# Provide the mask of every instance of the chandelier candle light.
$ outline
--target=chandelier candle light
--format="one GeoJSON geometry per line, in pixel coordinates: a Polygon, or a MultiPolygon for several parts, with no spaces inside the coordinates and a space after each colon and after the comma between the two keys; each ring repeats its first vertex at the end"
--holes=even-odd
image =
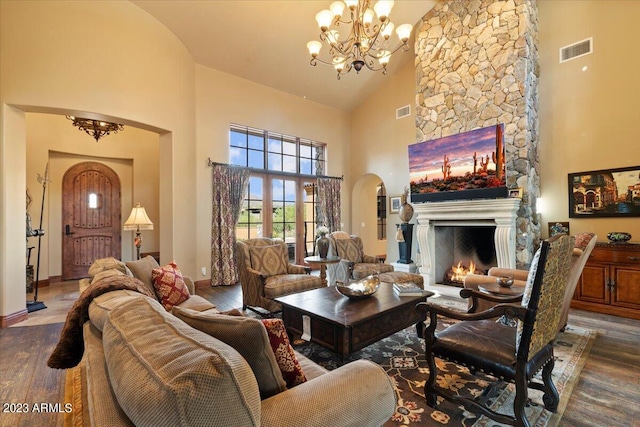
{"type": "Polygon", "coordinates": [[[402,43],[392,51],[386,49],[395,25],[388,18],[394,4],[394,0],[379,0],[370,8],[372,2],[368,0],[346,0],[332,2],[329,9],[323,10],[315,16],[321,31],[319,39],[329,45],[330,61],[321,60],[318,56],[323,45],[320,41],[311,41],[306,45],[312,57],[310,64],[314,66],[319,62],[328,65],[334,66],[337,72],[337,78],[353,69],[358,73],[365,66],[373,71],[381,71],[386,75],[386,67],[389,62],[391,55],[401,49],[405,52],[409,50],[408,40],[413,26],[409,24],[403,24],[397,27],[396,34],[402,43]],[[348,33],[347,38],[342,38],[338,30],[341,24],[345,26],[348,33]],[[343,14],[345,7],[350,11],[346,15],[350,15],[350,21],[348,16],[343,19],[343,14]],[[374,23],[374,16],[378,17],[374,23]]]}
{"type": "Polygon", "coordinates": [[[90,135],[98,142],[101,137],[108,135],[112,132],[115,133],[124,129],[123,125],[114,123],[91,119],[82,118],[71,116],[66,116],[66,118],[73,121],[73,126],[74,126],[90,135]]]}
{"type": "Polygon", "coordinates": [[[124,224],[124,230],[136,230],[136,235],[134,242],[137,252],[137,259],[140,259],[141,245],[142,243],[141,230],[153,230],[153,224],[149,218],[144,208],[138,202],[134,208],[133,208],[129,217],[124,224]]]}

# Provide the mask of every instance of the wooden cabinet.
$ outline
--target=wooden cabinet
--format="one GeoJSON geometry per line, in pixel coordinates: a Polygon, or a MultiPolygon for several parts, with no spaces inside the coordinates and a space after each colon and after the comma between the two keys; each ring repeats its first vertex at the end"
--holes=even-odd
{"type": "Polygon", "coordinates": [[[585,266],[575,292],[571,307],[581,309],[637,319],[640,319],[640,244],[614,244],[598,242],[594,248],[585,266]]]}

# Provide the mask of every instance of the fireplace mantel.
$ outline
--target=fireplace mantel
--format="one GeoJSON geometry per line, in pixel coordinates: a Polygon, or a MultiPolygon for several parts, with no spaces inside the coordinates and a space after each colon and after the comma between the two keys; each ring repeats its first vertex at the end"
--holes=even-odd
{"type": "Polygon", "coordinates": [[[420,273],[427,276],[426,283],[432,285],[436,283],[434,267],[436,254],[434,228],[438,226],[463,226],[476,225],[495,226],[495,232],[494,237],[498,267],[509,268],[516,268],[516,219],[521,200],[516,198],[461,200],[415,204],[414,209],[417,220],[417,238],[419,249],[420,273]]]}

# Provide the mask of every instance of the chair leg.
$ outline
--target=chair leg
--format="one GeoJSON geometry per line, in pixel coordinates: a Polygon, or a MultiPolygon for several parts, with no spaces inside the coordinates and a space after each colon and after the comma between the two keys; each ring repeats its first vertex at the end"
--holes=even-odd
{"type": "Polygon", "coordinates": [[[434,355],[428,350],[425,355],[426,357],[429,369],[429,375],[425,383],[424,390],[426,402],[429,407],[433,408],[437,408],[437,394],[435,390],[435,385],[437,374],[435,359],[434,355]]]}
{"type": "Polygon", "coordinates": [[[521,371],[519,370],[516,375],[515,383],[516,389],[516,396],[514,402],[514,408],[515,422],[514,426],[519,427],[530,427],[529,421],[526,419],[525,408],[528,398],[528,386],[526,376],[524,369],[521,371]]]}
{"type": "Polygon", "coordinates": [[[544,385],[543,392],[544,390],[543,401],[546,409],[554,413],[557,412],[559,401],[559,395],[557,390],[555,386],[552,381],[552,373],[555,363],[555,359],[552,357],[550,361],[545,365],[542,371],[542,377],[544,385]]]}

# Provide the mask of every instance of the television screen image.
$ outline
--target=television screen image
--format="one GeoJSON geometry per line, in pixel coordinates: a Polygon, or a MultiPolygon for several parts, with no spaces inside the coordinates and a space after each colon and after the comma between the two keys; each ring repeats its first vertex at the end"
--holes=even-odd
{"type": "Polygon", "coordinates": [[[503,124],[492,126],[428,141],[413,144],[408,146],[411,196],[412,202],[508,197],[505,172],[505,153],[503,139],[503,124]]]}

